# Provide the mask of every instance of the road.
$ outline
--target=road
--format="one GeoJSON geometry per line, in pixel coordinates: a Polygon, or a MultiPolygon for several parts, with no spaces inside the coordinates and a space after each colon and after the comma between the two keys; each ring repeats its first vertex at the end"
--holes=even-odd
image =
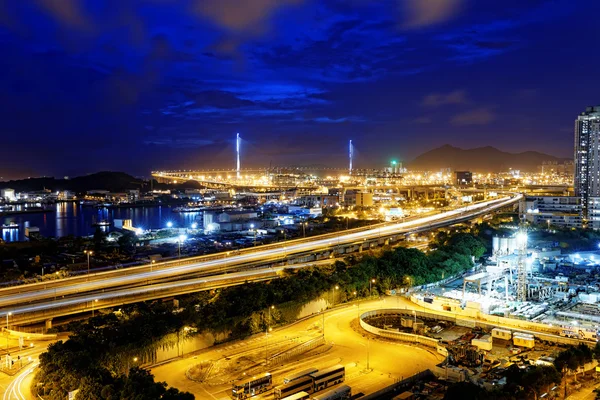
{"type": "MultiPolygon", "coordinates": [[[[353,393],[372,393],[399,380],[434,366],[444,358],[433,351],[408,345],[375,339],[368,340],[366,334],[356,326],[358,313],[373,309],[395,307],[397,302],[388,298],[384,300],[366,301],[359,305],[352,305],[330,311],[325,314],[325,339],[332,347],[324,353],[309,357],[299,356],[297,362],[286,362],[284,366],[269,368],[268,372],[272,372],[275,385],[280,384],[284,375],[310,367],[323,368],[339,363],[346,367],[346,383],[353,388],[353,393]],[[369,360],[369,367],[367,370],[367,353],[369,360]]],[[[188,356],[186,358],[153,368],[152,371],[158,381],[166,381],[169,385],[194,394],[196,398],[207,399],[229,399],[231,385],[227,383],[214,385],[202,384],[187,379],[185,373],[192,366],[204,361],[216,361],[231,358],[245,349],[258,348],[259,356],[265,353],[261,346],[266,340],[264,334],[251,339],[211,348],[188,356]]],[[[295,337],[305,340],[320,334],[322,315],[317,315],[299,323],[276,330],[270,334],[268,340],[273,343],[295,337]]],[[[233,380],[242,376],[232,376],[233,380]]]]}
{"type": "Polygon", "coordinates": [[[198,278],[198,274],[205,275],[221,276],[219,282],[232,278],[232,274],[224,275],[230,271],[235,271],[239,279],[246,271],[238,272],[249,264],[258,263],[263,265],[281,262],[291,254],[308,254],[330,250],[343,245],[360,243],[400,234],[405,234],[450,224],[477,216],[514,203],[520,199],[520,194],[511,197],[492,200],[401,223],[381,224],[371,229],[362,229],[290,241],[282,244],[260,246],[232,255],[225,254],[191,258],[191,259],[150,265],[69,278],[0,289],[0,319],[8,315],[11,323],[15,325],[36,322],[62,315],[67,315],[77,312],[88,311],[93,307],[99,308],[140,301],[172,296],[211,288],[208,279],[198,278]],[[105,302],[109,298],[114,300],[105,302]]]}

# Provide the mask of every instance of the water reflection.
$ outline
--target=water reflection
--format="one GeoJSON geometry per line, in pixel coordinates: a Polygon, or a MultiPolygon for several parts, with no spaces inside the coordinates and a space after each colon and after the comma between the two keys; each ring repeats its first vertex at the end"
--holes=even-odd
{"type": "MultiPolygon", "coordinates": [[[[51,237],[56,237],[72,235],[79,236],[93,235],[96,229],[93,225],[101,221],[109,221],[112,227],[114,219],[132,219],[133,226],[145,229],[156,229],[166,227],[168,221],[172,222],[174,228],[189,228],[195,222],[201,224],[201,212],[185,213],[174,213],[170,207],[145,207],[112,209],[84,206],[74,202],[65,202],[54,205],[52,211],[47,213],[36,213],[15,215],[0,217],[0,225],[15,222],[20,228],[2,231],[2,240],[9,241],[25,240],[25,227],[38,227],[42,236],[51,237]]],[[[102,227],[103,232],[111,231],[111,227],[102,227]]]]}

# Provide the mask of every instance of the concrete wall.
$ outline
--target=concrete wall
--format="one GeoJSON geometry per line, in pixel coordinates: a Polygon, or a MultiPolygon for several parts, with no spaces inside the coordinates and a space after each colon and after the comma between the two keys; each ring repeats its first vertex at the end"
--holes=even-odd
{"type": "Polygon", "coordinates": [[[441,305],[445,303],[447,299],[434,299],[433,304],[425,302],[417,297],[413,295],[411,300],[425,309],[431,310],[431,314],[425,311],[417,311],[416,314],[419,318],[443,320],[452,322],[459,326],[478,327],[487,330],[500,326],[506,329],[532,331],[535,337],[539,339],[555,343],[570,345],[576,345],[580,343],[584,343],[592,346],[596,343],[559,336],[561,328],[535,322],[502,317],[490,315],[479,312],[476,317],[471,317],[470,312],[461,313],[462,310],[453,310],[451,314],[438,314],[439,311],[443,311],[441,305]]]}
{"type": "MultiPolygon", "coordinates": [[[[363,313],[360,317],[360,324],[363,329],[373,334],[391,339],[414,344],[418,344],[438,350],[438,347],[444,347],[439,345],[439,341],[436,339],[424,336],[385,329],[381,329],[368,324],[363,320],[366,318],[384,315],[413,315],[410,313],[392,309],[390,310],[376,310],[363,313]]],[[[443,351],[447,354],[445,347],[443,351]]]]}

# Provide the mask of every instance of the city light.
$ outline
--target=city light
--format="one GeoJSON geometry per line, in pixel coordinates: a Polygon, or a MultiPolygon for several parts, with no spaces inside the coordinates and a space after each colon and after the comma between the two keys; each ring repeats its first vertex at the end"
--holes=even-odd
{"type": "Polygon", "coordinates": [[[197,223],[192,223],[191,226],[192,229],[197,229],[198,225],[197,223]]]}
{"type": "Polygon", "coordinates": [[[170,221],[168,221],[166,225],[168,227],[166,228],[171,228],[173,227],[173,223],[170,221]]]}
{"type": "Polygon", "coordinates": [[[178,237],[179,241],[180,242],[184,242],[187,238],[187,236],[185,235],[181,235],[178,237]]]}

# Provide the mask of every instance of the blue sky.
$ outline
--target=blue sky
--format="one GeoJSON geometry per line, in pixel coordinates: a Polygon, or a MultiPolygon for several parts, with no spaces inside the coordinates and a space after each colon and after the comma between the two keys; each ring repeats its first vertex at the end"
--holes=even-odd
{"type": "Polygon", "coordinates": [[[597,43],[600,38],[594,21],[600,7],[594,0],[518,0],[492,1],[461,0],[319,1],[297,0],[122,0],[94,1],[72,0],[0,0],[0,125],[2,156],[0,175],[74,175],[106,169],[122,170],[143,176],[158,168],[205,168],[233,166],[233,138],[238,131],[244,139],[243,164],[249,166],[325,164],[331,166],[344,165],[348,139],[353,139],[357,152],[356,167],[381,166],[393,158],[407,161],[424,151],[447,143],[465,148],[490,145],[509,151],[537,150],[564,157],[572,156],[573,120],[587,105],[600,104],[597,43]]]}

